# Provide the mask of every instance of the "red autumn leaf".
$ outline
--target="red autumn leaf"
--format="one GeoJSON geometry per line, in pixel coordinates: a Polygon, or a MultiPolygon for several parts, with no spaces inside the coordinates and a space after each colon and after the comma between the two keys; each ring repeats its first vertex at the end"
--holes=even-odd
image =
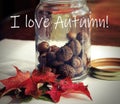
{"type": "Polygon", "coordinates": [[[61,91],[58,90],[56,86],[53,86],[51,90],[46,92],[46,94],[49,94],[52,100],[57,103],[60,99],[61,95],[61,91]]]}
{"type": "Polygon", "coordinates": [[[30,78],[26,80],[22,83],[21,84],[20,86],[23,88],[25,88],[25,95],[30,95],[34,97],[35,98],[39,97],[41,95],[41,91],[37,88],[37,83],[34,82],[31,77],[30,78]]]}
{"type": "Polygon", "coordinates": [[[15,89],[19,88],[20,84],[24,81],[26,80],[30,77],[30,73],[28,71],[24,73],[21,71],[15,66],[14,66],[16,70],[17,74],[16,72],[16,76],[12,77],[2,80],[0,80],[0,82],[4,84],[5,86],[5,90],[2,94],[1,96],[5,95],[5,94],[14,89],[15,89]]]}
{"type": "Polygon", "coordinates": [[[46,93],[49,94],[54,102],[58,102],[61,96],[64,96],[70,93],[76,93],[83,94],[87,95],[92,101],[92,99],[89,92],[86,85],[85,87],[83,84],[84,83],[73,83],[71,79],[69,78],[65,78],[67,79],[59,80],[61,81],[52,85],[52,89],[46,93]]]}
{"type": "Polygon", "coordinates": [[[40,96],[42,94],[42,90],[39,89],[38,85],[39,83],[39,87],[40,86],[47,82],[48,83],[53,86],[51,87],[53,88],[49,87],[47,88],[51,88],[50,90],[45,92],[45,93],[50,95],[50,96],[54,102],[58,102],[59,101],[61,96],[64,96],[70,93],[78,93],[87,95],[91,100],[92,100],[92,99],[89,92],[86,85],[85,87],[83,83],[73,83],[71,79],[72,78],[68,78],[58,81],[56,79],[57,77],[58,76],[53,73],[49,71],[48,71],[44,73],[42,73],[38,70],[34,70],[32,73],[31,77],[30,78],[30,73],[28,72],[24,73],[19,70],[15,65],[14,67],[16,68],[16,72],[17,72],[16,76],[8,78],[9,79],[0,80],[0,82],[2,82],[4,84],[6,89],[5,90],[2,94],[2,96],[6,94],[8,92],[14,89],[21,88],[25,88],[25,95],[31,95],[31,96],[36,98],[40,96]]]}
{"type": "Polygon", "coordinates": [[[38,83],[39,82],[44,82],[42,83],[46,82],[50,83],[51,82],[55,82],[57,76],[53,73],[49,71],[48,71],[44,73],[42,73],[38,70],[34,70],[32,74],[32,80],[33,78],[34,82],[38,83]]]}
{"type": "Polygon", "coordinates": [[[62,80],[60,80],[59,84],[62,90],[65,91],[69,89],[69,90],[72,89],[74,88],[72,88],[73,84],[72,80],[70,78],[66,78],[62,80]]]}
{"type": "Polygon", "coordinates": [[[66,79],[61,80],[59,83],[63,92],[62,94],[64,95],[70,93],[78,93],[86,95],[92,100],[91,95],[90,97],[90,93],[86,85],[85,87],[84,85],[81,81],[81,83],[73,83],[71,79],[70,78],[66,78],[66,79]]]}
{"type": "Polygon", "coordinates": [[[53,73],[48,71],[44,73],[42,73],[38,70],[34,69],[36,70],[33,70],[32,75],[28,80],[24,81],[21,85],[21,87],[25,88],[25,93],[26,95],[30,95],[36,98],[40,96],[42,91],[39,90],[39,88],[37,88],[37,84],[39,83],[43,83],[47,82],[50,83],[55,81],[56,77],[57,76],[53,73]]]}

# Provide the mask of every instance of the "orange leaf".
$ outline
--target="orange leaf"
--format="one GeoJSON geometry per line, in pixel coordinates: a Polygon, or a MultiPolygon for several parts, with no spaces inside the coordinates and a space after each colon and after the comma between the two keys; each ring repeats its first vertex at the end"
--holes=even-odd
{"type": "Polygon", "coordinates": [[[36,70],[33,70],[32,75],[28,80],[24,81],[21,85],[21,87],[25,88],[25,95],[30,95],[36,98],[40,96],[42,91],[38,89],[40,88],[37,88],[37,84],[40,83],[46,83],[46,82],[50,83],[55,82],[56,76],[54,73],[48,71],[44,73],[42,73],[38,70],[34,69],[36,70]]]}
{"type": "Polygon", "coordinates": [[[30,77],[30,73],[28,71],[24,73],[21,71],[15,66],[14,66],[16,70],[17,74],[16,72],[16,76],[12,77],[2,80],[0,80],[1,83],[5,85],[5,90],[2,94],[1,96],[3,96],[10,91],[14,89],[15,89],[19,88],[21,83],[26,80],[30,77]]]}
{"type": "Polygon", "coordinates": [[[65,95],[71,93],[76,93],[83,94],[87,96],[92,100],[91,95],[90,97],[90,93],[87,87],[88,86],[85,86],[82,82],[80,83],[73,83],[70,78],[66,78],[66,79],[61,80],[59,83],[63,92],[62,95],[65,95]]]}
{"type": "Polygon", "coordinates": [[[65,78],[67,79],[60,80],[60,82],[52,84],[52,89],[50,89],[50,91],[45,92],[50,95],[50,96],[54,102],[58,102],[61,96],[63,96],[67,95],[71,93],[75,93],[87,95],[92,101],[92,99],[89,92],[86,85],[85,87],[83,84],[84,83],[73,83],[71,79],[69,78],[65,78]]]}
{"type": "Polygon", "coordinates": [[[60,99],[61,95],[62,92],[58,90],[56,86],[53,86],[51,90],[46,92],[46,94],[49,94],[52,100],[57,103],[60,99]]]}
{"type": "Polygon", "coordinates": [[[38,98],[41,94],[41,90],[40,92],[39,88],[37,88],[37,83],[34,82],[31,77],[30,78],[26,80],[22,83],[21,82],[21,87],[24,88],[25,88],[25,95],[30,95],[34,97],[34,98],[38,98]]]}
{"type": "Polygon", "coordinates": [[[38,83],[39,82],[43,83],[46,82],[50,83],[51,82],[55,82],[57,75],[56,75],[53,73],[49,71],[48,71],[44,73],[42,73],[38,70],[34,70],[32,74],[32,78],[34,82],[38,83]]]}

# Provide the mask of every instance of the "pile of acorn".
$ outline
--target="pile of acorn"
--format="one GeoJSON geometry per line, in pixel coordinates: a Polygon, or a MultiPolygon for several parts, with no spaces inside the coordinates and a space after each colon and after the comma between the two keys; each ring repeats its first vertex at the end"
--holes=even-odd
{"type": "Polygon", "coordinates": [[[80,33],[76,34],[76,33],[71,32],[67,34],[67,37],[69,41],[63,46],[61,47],[59,47],[55,45],[50,46],[48,42],[44,41],[38,44],[37,48],[39,53],[39,55],[38,60],[40,64],[38,66],[39,69],[48,67],[53,73],[61,75],[58,77],[62,78],[69,77],[73,77],[81,73],[82,73],[83,69],[82,51],[82,44],[81,46],[82,34],[80,33]]]}

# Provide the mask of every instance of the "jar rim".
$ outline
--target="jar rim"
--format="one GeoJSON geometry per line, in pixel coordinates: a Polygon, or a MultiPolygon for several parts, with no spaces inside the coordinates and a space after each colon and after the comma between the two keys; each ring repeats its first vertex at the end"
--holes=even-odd
{"type": "Polygon", "coordinates": [[[85,0],[40,0],[44,3],[47,3],[45,2],[54,4],[57,3],[61,4],[66,3],[67,4],[68,3],[81,2],[83,4],[87,1],[85,0]]]}

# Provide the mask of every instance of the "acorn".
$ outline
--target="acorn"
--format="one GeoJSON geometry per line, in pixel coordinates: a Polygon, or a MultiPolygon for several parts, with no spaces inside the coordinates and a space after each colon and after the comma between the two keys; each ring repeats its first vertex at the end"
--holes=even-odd
{"type": "Polygon", "coordinates": [[[49,52],[46,54],[46,58],[48,62],[54,61],[56,59],[56,55],[55,52],[49,52]]]}
{"type": "Polygon", "coordinates": [[[49,52],[57,52],[59,49],[59,47],[55,45],[53,45],[49,47],[49,52]]]}
{"type": "Polygon", "coordinates": [[[52,68],[50,67],[44,66],[45,67],[41,67],[40,70],[39,68],[40,72],[44,73],[53,71],[52,70],[52,68]]]}
{"type": "Polygon", "coordinates": [[[65,63],[62,61],[61,61],[56,60],[52,61],[51,65],[52,63],[52,66],[57,67],[63,65],[65,63]]]}
{"type": "Polygon", "coordinates": [[[75,69],[71,66],[67,64],[63,64],[65,65],[62,65],[59,67],[58,74],[60,74],[60,77],[64,78],[67,77],[72,77],[70,78],[74,77],[75,73],[75,69]]]}
{"type": "Polygon", "coordinates": [[[46,71],[44,72],[51,72],[52,70],[52,68],[50,67],[46,67],[48,66],[45,67],[42,69],[46,71]]]}
{"type": "Polygon", "coordinates": [[[44,53],[40,55],[39,54],[38,60],[40,63],[41,64],[45,64],[46,62],[46,54],[48,53],[44,53]]]}
{"type": "Polygon", "coordinates": [[[49,43],[45,41],[44,41],[40,43],[39,43],[37,47],[38,51],[40,52],[44,52],[48,51],[49,47],[49,43]]]}
{"type": "Polygon", "coordinates": [[[79,32],[76,37],[76,38],[82,45],[82,34],[83,33],[79,32]]]}
{"type": "Polygon", "coordinates": [[[78,74],[79,74],[83,72],[83,68],[81,67],[79,67],[75,69],[77,75],[78,74]]]}
{"type": "Polygon", "coordinates": [[[52,71],[50,71],[56,74],[57,69],[56,68],[52,68],[52,71]]]}
{"type": "Polygon", "coordinates": [[[69,40],[74,39],[76,38],[77,34],[74,32],[69,32],[67,35],[67,37],[69,40]]]}
{"type": "Polygon", "coordinates": [[[71,64],[75,69],[80,67],[82,64],[81,58],[77,56],[74,56],[71,61],[71,64]]]}
{"type": "Polygon", "coordinates": [[[58,50],[56,54],[57,60],[62,61],[67,61],[71,59],[73,55],[73,53],[70,47],[66,46],[61,47],[59,50],[58,50]]]}
{"type": "Polygon", "coordinates": [[[75,39],[71,40],[68,44],[68,46],[72,49],[73,53],[73,55],[79,55],[81,51],[82,47],[79,41],[75,39]]]}

